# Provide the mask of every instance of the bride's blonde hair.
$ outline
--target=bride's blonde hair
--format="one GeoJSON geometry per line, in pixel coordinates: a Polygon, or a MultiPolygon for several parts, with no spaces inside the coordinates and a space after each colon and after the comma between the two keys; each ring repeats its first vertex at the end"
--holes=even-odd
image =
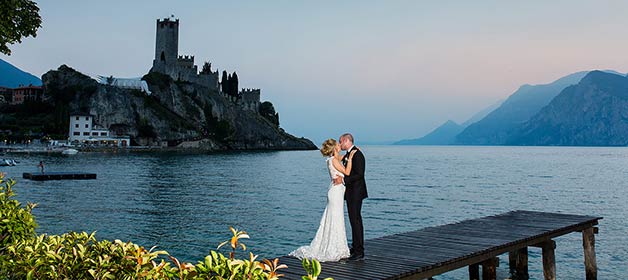
{"type": "Polygon", "coordinates": [[[332,156],[334,152],[334,149],[337,143],[337,142],[335,139],[331,138],[324,141],[320,150],[320,151],[323,156],[332,156]]]}

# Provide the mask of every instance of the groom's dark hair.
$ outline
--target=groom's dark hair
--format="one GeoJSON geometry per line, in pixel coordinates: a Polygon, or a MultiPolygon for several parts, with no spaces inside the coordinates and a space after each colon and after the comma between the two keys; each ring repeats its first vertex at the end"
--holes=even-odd
{"type": "Polygon", "coordinates": [[[341,135],[340,139],[347,138],[353,143],[354,143],[354,139],[352,135],[353,134],[347,133],[345,133],[341,135]]]}

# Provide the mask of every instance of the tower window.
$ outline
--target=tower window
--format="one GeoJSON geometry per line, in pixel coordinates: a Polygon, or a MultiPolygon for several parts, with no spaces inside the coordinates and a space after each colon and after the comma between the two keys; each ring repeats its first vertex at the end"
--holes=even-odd
{"type": "Polygon", "coordinates": [[[160,56],[161,61],[164,61],[165,63],[165,55],[163,51],[161,53],[161,58],[160,56]]]}

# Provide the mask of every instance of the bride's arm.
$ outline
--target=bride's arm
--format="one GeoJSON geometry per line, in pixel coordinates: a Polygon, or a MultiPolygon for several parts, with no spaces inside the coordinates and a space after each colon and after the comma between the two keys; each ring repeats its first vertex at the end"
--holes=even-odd
{"type": "Polygon", "coordinates": [[[350,175],[352,167],[352,160],[353,156],[355,153],[355,151],[352,151],[349,156],[348,160],[347,161],[347,166],[345,167],[340,163],[338,159],[334,158],[332,162],[333,165],[335,169],[336,169],[343,174],[347,176],[350,175]]]}

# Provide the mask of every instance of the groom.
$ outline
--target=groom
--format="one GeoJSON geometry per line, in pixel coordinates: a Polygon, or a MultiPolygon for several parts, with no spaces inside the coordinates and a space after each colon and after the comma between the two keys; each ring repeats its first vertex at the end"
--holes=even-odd
{"type": "MultiPolygon", "coordinates": [[[[364,174],[365,172],[365,159],[363,154],[358,148],[354,146],[354,137],[349,133],[345,133],[339,138],[340,148],[347,153],[343,159],[343,164],[347,166],[348,156],[353,149],[357,150],[352,160],[352,169],[349,175],[344,177],[344,182],[346,187],[345,196],[352,233],[352,243],[351,254],[348,260],[362,260],[364,257],[364,233],[361,213],[362,203],[363,199],[368,198],[364,174]]],[[[342,179],[338,183],[342,183],[342,179]]]]}

